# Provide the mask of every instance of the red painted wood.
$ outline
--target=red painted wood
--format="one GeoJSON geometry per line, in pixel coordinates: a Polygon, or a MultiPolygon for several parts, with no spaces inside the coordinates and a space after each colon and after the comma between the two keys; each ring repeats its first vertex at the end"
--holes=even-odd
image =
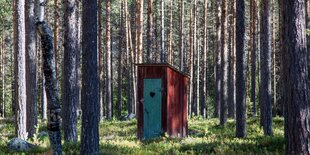
{"type": "Polygon", "coordinates": [[[183,134],[183,137],[187,136],[188,132],[187,114],[187,103],[188,99],[187,101],[188,91],[188,86],[189,78],[187,77],[183,77],[183,103],[182,107],[183,121],[182,126],[183,126],[182,130],[183,134]]]}
{"type": "Polygon", "coordinates": [[[187,90],[188,76],[181,73],[171,66],[166,64],[138,64],[138,91],[137,89],[138,96],[137,111],[138,129],[137,133],[139,138],[142,139],[143,137],[143,103],[141,102],[143,98],[143,80],[146,78],[161,78],[162,80],[163,91],[162,94],[162,128],[163,132],[167,132],[169,136],[174,137],[185,137],[187,133],[187,90]]]}

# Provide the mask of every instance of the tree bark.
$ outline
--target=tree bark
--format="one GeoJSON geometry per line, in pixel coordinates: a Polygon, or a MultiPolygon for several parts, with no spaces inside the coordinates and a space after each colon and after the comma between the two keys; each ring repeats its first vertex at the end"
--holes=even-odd
{"type": "MultiPolygon", "coordinates": [[[[279,24],[278,30],[279,34],[278,33],[279,38],[278,45],[279,50],[280,64],[280,68],[283,68],[282,58],[283,48],[283,20],[282,13],[283,5],[282,0],[278,0],[279,10],[278,14],[279,24]]],[[[279,86],[279,102],[281,105],[281,111],[283,117],[284,115],[284,90],[284,84],[283,80],[284,74],[282,69],[280,69],[279,86]]]]}
{"type": "MultiPolygon", "coordinates": [[[[305,5],[306,9],[305,7],[306,11],[306,28],[308,33],[306,34],[307,36],[307,49],[310,49],[310,36],[309,32],[310,28],[310,1],[308,0],[306,0],[305,5]]],[[[310,61],[310,54],[308,54],[308,62],[310,61]]],[[[310,63],[308,63],[308,67],[310,73],[310,63]]]]}
{"type": "MultiPolygon", "coordinates": [[[[43,53],[43,65],[45,80],[45,87],[48,106],[47,104],[48,118],[48,128],[50,141],[53,154],[62,154],[61,137],[61,133],[60,129],[61,123],[60,124],[61,117],[61,113],[60,104],[58,92],[58,82],[56,76],[55,60],[54,56],[53,45],[53,38],[51,29],[48,26],[44,21],[39,18],[40,19],[37,25],[38,34],[41,36],[42,47],[43,53]]],[[[40,1],[40,7],[43,8],[44,1],[40,1]]]]}
{"type": "Polygon", "coordinates": [[[226,0],[222,0],[221,9],[222,9],[221,24],[222,24],[221,29],[221,72],[222,73],[221,80],[221,99],[220,121],[220,125],[225,125],[225,124],[227,121],[227,116],[228,88],[228,69],[227,71],[228,65],[228,54],[227,49],[226,38],[225,36],[227,32],[226,30],[227,28],[226,12],[227,8],[226,4],[226,0]]]}
{"type": "Polygon", "coordinates": [[[130,55],[130,59],[131,65],[130,63],[131,73],[131,83],[132,91],[131,95],[132,97],[131,111],[134,115],[136,111],[136,108],[137,97],[136,93],[137,91],[136,82],[137,84],[136,77],[136,68],[134,64],[136,62],[135,60],[136,54],[134,48],[132,35],[131,31],[131,29],[133,33],[134,32],[131,28],[131,24],[130,24],[128,16],[129,16],[128,10],[127,9],[128,26],[128,37],[129,47],[130,55]]]}
{"type": "Polygon", "coordinates": [[[102,58],[103,54],[103,37],[102,16],[102,0],[98,0],[98,36],[98,70],[99,88],[99,104],[100,108],[99,109],[100,113],[99,118],[100,121],[103,120],[104,116],[104,107],[103,98],[105,98],[105,96],[103,94],[103,69],[102,71],[103,66],[103,62],[102,58]]]}
{"type": "Polygon", "coordinates": [[[250,34],[252,37],[252,42],[250,43],[252,48],[251,49],[251,93],[252,111],[252,116],[255,117],[256,115],[256,17],[257,11],[256,13],[257,4],[255,0],[252,0],[251,3],[252,3],[251,14],[251,28],[252,34],[250,34]]]}
{"type": "Polygon", "coordinates": [[[136,39],[137,45],[136,43],[137,50],[136,48],[137,56],[137,63],[142,63],[143,61],[143,24],[143,16],[144,10],[143,8],[144,4],[144,0],[136,0],[136,10],[137,8],[136,14],[137,12],[136,21],[136,35],[137,35],[136,39]]]}
{"type": "Polygon", "coordinates": [[[25,13],[26,41],[26,82],[27,80],[26,85],[27,107],[27,127],[28,137],[32,137],[36,130],[37,122],[37,104],[36,100],[37,94],[36,70],[36,33],[35,20],[34,7],[35,5],[34,0],[31,0],[26,3],[25,4],[25,13]]]}
{"type": "Polygon", "coordinates": [[[169,22],[168,37],[168,51],[167,49],[168,55],[168,62],[171,64],[173,64],[173,48],[172,50],[173,46],[172,48],[173,38],[173,0],[170,0],[169,13],[170,11],[169,18],[169,22]]]}
{"type": "Polygon", "coordinates": [[[127,0],[123,0],[125,1],[124,4],[125,24],[124,26],[126,38],[125,40],[126,42],[126,54],[127,72],[127,104],[128,114],[132,113],[132,103],[133,105],[132,98],[132,91],[131,91],[133,87],[132,86],[132,82],[133,82],[132,78],[131,55],[130,46],[130,42],[129,37],[131,32],[130,29],[129,23],[130,23],[128,15],[128,2],[127,0]]]}
{"type": "Polygon", "coordinates": [[[99,116],[98,89],[98,81],[97,48],[97,28],[97,0],[83,0],[82,3],[83,8],[82,19],[83,26],[82,29],[82,49],[83,53],[82,58],[82,62],[83,66],[82,71],[82,120],[81,143],[81,150],[80,154],[99,154],[99,130],[98,126],[99,120],[99,116]],[[94,17],[96,18],[89,18],[94,17]]]}
{"type": "MultiPolygon", "coordinates": [[[[17,60],[16,58],[17,52],[14,52],[17,51],[17,44],[16,46],[17,36],[17,22],[13,22],[13,37],[15,38],[14,43],[15,43],[13,48],[14,50],[13,54],[12,54],[11,58],[15,57],[14,58],[14,62],[11,67],[12,67],[11,74],[12,76],[14,73],[14,77],[11,84],[12,92],[11,91],[12,97],[12,107],[11,105],[12,114],[16,115],[16,107],[17,103],[16,94],[16,79],[15,77],[17,69],[16,70],[17,64],[17,60]]],[[[13,0],[12,4],[13,12],[13,21],[17,21],[17,11],[16,6],[17,0],[13,0]]],[[[17,134],[16,130],[15,131],[17,134]]]]}
{"type": "Polygon", "coordinates": [[[231,15],[230,32],[231,38],[229,39],[230,41],[230,45],[229,64],[229,78],[227,79],[230,79],[229,84],[228,110],[228,117],[233,118],[235,118],[235,113],[236,91],[235,79],[236,75],[235,68],[235,30],[236,26],[235,28],[236,7],[236,1],[234,0],[232,0],[231,11],[232,17],[231,15]]]}
{"type": "Polygon", "coordinates": [[[193,93],[194,87],[193,89],[194,83],[193,85],[194,79],[194,64],[193,59],[194,61],[193,44],[193,32],[192,28],[193,12],[192,4],[191,3],[190,14],[190,21],[189,25],[190,29],[189,36],[189,46],[190,62],[190,77],[189,88],[190,86],[189,97],[188,110],[189,110],[188,114],[191,116],[192,116],[193,108],[192,109],[193,105],[193,93]]]}
{"type": "Polygon", "coordinates": [[[270,19],[269,21],[270,13],[270,4],[269,0],[262,0],[261,3],[261,27],[260,34],[261,32],[260,39],[260,57],[261,65],[260,63],[261,75],[260,73],[261,79],[259,95],[260,94],[259,100],[260,98],[261,112],[261,120],[265,135],[272,135],[272,114],[271,81],[271,53],[270,26],[270,19]]]}
{"type": "Polygon", "coordinates": [[[246,88],[245,69],[245,52],[244,48],[245,32],[245,4],[244,0],[236,0],[236,53],[236,136],[242,138],[242,137],[246,137],[246,88]]]}
{"type": "Polygon", "coordinates": [[[77,33],[77,29],[76,24],[77,26],[76,11],[78,10],[76,6],[76,0],[63,0],[64,8],[64,22],[64,38],[64,56],[63,67],[62,72],[63,70],[62,85],[62,115],[64,135],[64,141],[72,141],[77,142],[77,119],[78,91],[77,69],[76,64],[77,58],[77,54],[76,54],[78,42],[77,37],[76,39],[77,33]]]}
{"type": "Polygon", "coordinates": [[[81,1],[76,1],[76,9],[77,7],[76,15],[76,19],[77,23],[76,26],[77,32],[76,36],[77,40],[76,63],[76,72],[77,70],[76,78],[78,82],[77,83],[77,114],[79,119],[81,115],[81,81],[81,47],[81,29],[82,25],[81,18],[81,1]]]}
{"type": "Polygon", "coordinates": [[[160,7],[161,7],[160,11],[161,21],[161,25],[160,23],[161,27],[161,47],[160,51],[161,51],[160,57],[161,63],[166,62],[165,44],[165,31],[164,12],[165,12],[164,7],[164,0],[161,0],[160,3],[160,7]]]}
{"type": "Polygon", "coordinates": [[[192,54],[191,56],[193,77],[192,84],[193,87],[192,92],[192,112],[197,116],[198,116],[199,108],[199,88],[198,84],[199,79],[198,68],[199,68],[198,64],[199,54],[198,50],[197,45],[199,41],[196,40],[198,40],[197,33],[197,0],[194,0],[193,7],[193,35],[192,54]]]}
{"type": "Polygon", "coordinates": [[[123,92],[122,94],[123,86],[123,80],[122,82],[123,76],[123,65],[122,61],[123,47],[123,35],[124,37],[123,28],[123,11],[124,7],[123,4],[123,0],[121,0],[120,4],[121,6],[120,13],[120,17],[119,34],[119,45],[118,62],[118,91],[117,112],[118,110],[117,115],[119,119],[121,117],[122,109],[122,100],[123,92]]]}
{"type": "Polygon", "coordinates": [[[152,42],[153,38],[153,0],[148,0],[148,4],[147,17],[147,46],[146,44],[147,48],[147,62],[149,63],[153,62],[153,40],[152,42]]]}
{"type": "Polygon", "coordinates": [[[217,13],[218,13],[216,19],[216,36],[217,40],[216,45],[216,68],[215,73],[216,89],[215,108],[215,112],[214,117],[218,117],[220,116],[221,104],[222,99],[221,98],[221,91],[222,93],[221,86],[221,75],[222,77],[221,68],[221,57],[222,59],[220,52],[221,54],[221,20],[222,12],[221,8],[222,0],[218,0],[216,3],[217,13]]]}
{"type": "Polygon", "coordinates": [[[111,2],[112,1],[108,0],[106,2],[106,107],[106,118],[108,119],[112,119],[112,80],[112,70],[111,61],[112,57],[111,46],[111,2]]]}
{"type": "Polygon", "coordinates": [[[25,43],[25,18],[24,14],[25,10],[25,0],[16,0],[15,11],[16,11],[15,16],[16,14],[15,21],[16,19],[15,29],[16,33],[15,40],[15,73],[15,84],[16,112],[16,128],[17,136],[22,139],[26,140],[28,136],[28,134],[26,130],[26,97],[26,63],[25,52],[26,48],[25,43]]]}
{"type": "Polygon", "coordinates": [[[276,38],[275,25],[275,0],[272,0],[271,7],[271,26],[271,35],[272,35],[271,39],[272,51],[272,63],[273,77],[272,75],[273,81],[272,85],[273,91],[272,89],[273,96],[273,100],[272,104],[275,108],[277,111],[277,82],[276,78],[277,74],[276,69],[277,62],[276,53],[276,43],[275,36],[276,38]]]}
{"type": "Polygon", "coordinates": [[[6,56],[5,49],[6,51],[5,47],[4,36],[2,33],[1,44],[1,70],[2,78],[1,82],[2,88],[2,94],[1,99],[2,97],[1,103],[2,101],[1,108],[1,113],[0,117],[1,115],[4,119],[6,116],[6,109],[5,92],[6,90],[5,85],[5,81],[6,83],[5,78],[6,78],[5,71],[5,57],[6,59],[5,54],[6,56]]]}
{"type": "Polygon", "coordinates": [[[54,35],[54,46],[55,56],[56,70],[56,74],[57,76],[58,66],[59,55],[58,50],[59,52],[58,47],[58,43],[59,27],[58,29],[59,17],[58,11],[59,9],[58,4],[58,0],[54,0],[54,33],[53,31],[54,35]]]}
{"type": "Polygon", "coordinates": [[[207,118],[207,98],[208,97],[207,90],[207,48],[208,44],[207,28],[208,24],[207,20],[208,10],[208,0],[204,0],[204,7],[203,24],[203,52],[202,50],[203,56],[202,54],[203,59],[202,61],[203,65],[201,66],[203,66],[202,70],[203,74],[202,81],[202,94],[201,99],[200,114],[201,114],[203,118],[207,118]]]}
{"type": "Polygon", "coordinates": [[[179,28],[180,26],[179,35],[179,54],[180,52],[179,57],[179,69],[182,73],[184,70],[184,27],[183,29],[184,21],[184,2],[183,0],[179,0],[179,7],[180,11],[178,12],[180,12],[179,19],[179,28]]]}
{"type": "MultiPolygon", "coordinates": [[[[0,111],[0,117],[3,117],[4,119],[4,107],[3,109],[4,105],[4,87],[2,87],[2,85],[4,85],[3,81],[2,80],[4,79],[3,68],[3,64],[4,66],[3,62],[2,64],[4,51],[3,46],[4,48],[3,44],[4,40],[3,38],[4,36],[3,32],[1,33],[0,46],[1,62],[0,71],[1,71],[1,96],[0,111]]],[[[2,23],[3,25],[3,22],[2,23]]]]}
{"type": "Polygon", "coordinates": [[[310,55],[307,49],[307,43],[305,31],[306,27],[305,22],[306,17],[305,14],[305,0],[283,0],[282,16],[283,22],[283,45],[282,58],[283,68],[280,69],[283,70],[284,90],[284,100],[286,112],[285,119],[286,150],[286,154],[310,154],[310,149],[309,116],[310,97],[309,90],[309,62],[306,58],[310,55]]]}

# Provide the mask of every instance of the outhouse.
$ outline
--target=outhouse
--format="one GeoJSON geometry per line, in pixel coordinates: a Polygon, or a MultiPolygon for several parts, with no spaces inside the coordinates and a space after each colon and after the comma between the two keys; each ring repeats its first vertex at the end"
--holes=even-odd
{"type": "Polygon", "coordinates": [[[172,66],[168,64],[137,64],[138,71],[137,92],[137,119],[138,129],[137,133],[139,138],[145,140],[153,138],[158,137],[166,133],[171,137],[185,137],[187,134],[187,98],[188,84],[189,78],[186,74],[182,73],[172,66]]]}

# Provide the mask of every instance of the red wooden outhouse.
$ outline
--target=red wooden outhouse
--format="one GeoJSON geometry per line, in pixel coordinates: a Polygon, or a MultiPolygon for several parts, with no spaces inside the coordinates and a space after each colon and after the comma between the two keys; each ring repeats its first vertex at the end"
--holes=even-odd
{"type": "Polygon", "coordinates": [[[168,64],[137,64],[138,70],[137,93],[138,93],[137,97],[137,102],[138,138],[146,140],[152,138],[158,137],[166,133],[171,137],[185,137],[187,134],[187,94],[189,77],[186,74],[182,73],[172,66],[168,64]]]}

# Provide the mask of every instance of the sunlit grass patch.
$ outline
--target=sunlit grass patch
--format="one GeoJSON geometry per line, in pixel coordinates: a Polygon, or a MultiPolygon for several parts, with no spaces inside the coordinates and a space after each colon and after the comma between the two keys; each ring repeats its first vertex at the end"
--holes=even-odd
{"type": "MultiPolygon", "coordinates": [[[[189,135],[185,138],[170,138],[165,136],[146,141],[140,141],[137,137],[137,120],[123,121],[119,121],[115,120],[111,121],[103,121],[99,123],[100,147],[100,154],[139,154],[143,155],[154,154],[237,154],[258,154],[284,154],[285,143],[284,136],[283,118],[277,117],[273,119],[273,136],[264,136],[263,131],[259,124],[259,118],[248,118],[247,125],[247,137],[242,139],[238,138],[235,138],[235,120],[231,119],[228,120],[226,126],[220,126],[218,119],[214,119],[204,120],[197,117],[189,120],[188,122],[189,130],[188,128],[189,135]]],[[[0,137],[0,154],[5,154],[10,153],[6,147],[7,142],[14,136],[14,126],[12,122],[6,122],[0,129],[0,134],[4,135],[0,137]]],[[[35,144],[39,147],[29,152],[31,154],[41,154],[49,151],[49,142],[47,137],[41,139],[35,136],[30,142],[35,144]]],[[[64,154],[79,154],[80,148],[80,140],[78,143],[66,142],[63,141],[63,148],[64,154]]],[[[47,130],[42,122],[39,126],[38,132],[47,130]]],[[[80,134],[81,124],[79,120],[78,127],[78,134],[80,134]]]]}

